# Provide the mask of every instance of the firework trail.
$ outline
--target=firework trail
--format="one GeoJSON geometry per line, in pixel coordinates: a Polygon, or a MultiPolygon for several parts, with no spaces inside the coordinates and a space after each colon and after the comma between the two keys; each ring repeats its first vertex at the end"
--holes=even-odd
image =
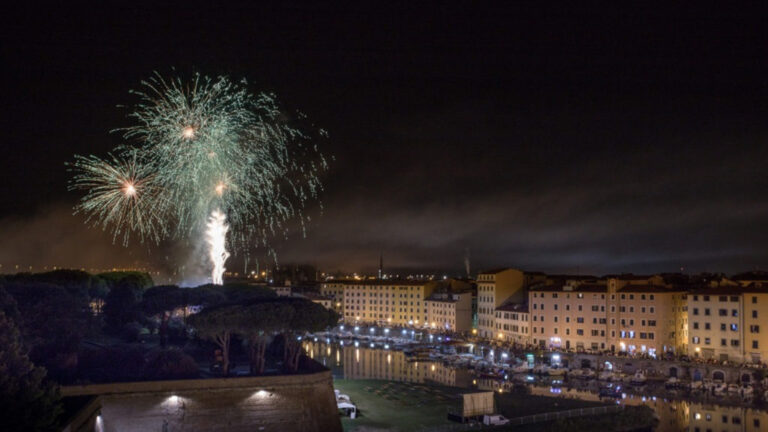
{"type": "MultiPolygon", "coordinates": [[[[156,73],[151,79],[142,82],[142,89],[132,92],[139,100],[128,116],[135,122],[133,126],[117,129],[126,140],[105,160],[92,156],[77,156],[69,168],[74,174],[69,188],[87,191],[74,211],[86,215],[89,222],[111,230],[115,239],[120,238],[126,246],[132,235],[157,243],[169,238],[193,239],[210,229],[211,220],[218,220],[229,229],[230,239],[226,239],[227,229],[223,229],[221,252],[211,259],[212,267],[222,270],[227,257],[226,245],[246,255],[256,246],[272,253],[268,240],[277,235],[287,236],[290,221],[298,221],[302,231],[309,220],[302,209],[321,192],[320,174],[327,169],[327,162],[312,139],[315,134],[326,137],[324,130],[314,131],[312,137],[290,123],[281,111],[273,94],[250,94],[244,81],[234,82],[225,77],[210,78],[197,75],[188,83],[178,78],[167,80],[156,73]]],[[[212,275],[214,282],[221,283],[220,276],[212,275]]],[[[212,258],[214,246],[208,242],[212,258]]]]}
{"type": "Polygon", "coordinates": [[[224,264],[230,255],[226,248],[226,237],[229,227],[226,223],[226,216],[218,209],[213,211],[208,220],[206,234],[206,240],[209,246],[209,257],[213,265],[212,274],[212,284],[223,284],[223,275],[225,271],[224,264]]]}

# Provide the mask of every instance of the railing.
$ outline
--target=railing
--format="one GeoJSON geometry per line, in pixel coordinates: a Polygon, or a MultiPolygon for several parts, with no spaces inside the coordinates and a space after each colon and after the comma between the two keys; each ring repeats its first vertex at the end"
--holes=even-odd
{"type": "MultiPolygon", "coordinates": [[[[624,405],[607,405],[605,406],[551,412],[526,416],[511,418],[509,422],[505,426],[517,426],[536,423],[552,421],[569,418],[596,415],[603,415],[620,411],[624,409],[624,405]]],[[[421,432],[453,432],[473,430],[480,428],[482,429],[495,427],[491,425],[487,426],[477,423],[459,424],[437,426],[420,429],[421,432]]],[[[458,414],[458,412],[453,413],[458,414]]]]}
{"type": "Polygon", "coordinates": [[[624,409],[624,405],[608,405],[599,407],[576,409],[538,414],[527,416],[512,418],[510,420],[509,425],[522,425],[534,423],[551,421],[561,419],[576,417],[596,415],[607,414],[620,411],[624,409]]]}

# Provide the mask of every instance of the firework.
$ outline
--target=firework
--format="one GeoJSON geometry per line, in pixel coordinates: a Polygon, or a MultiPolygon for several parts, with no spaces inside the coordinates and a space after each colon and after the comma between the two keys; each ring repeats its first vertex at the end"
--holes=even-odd
{"type": "MultiPolygon", "coordinates": [[[[223,226],[229,226],[230,237],[227,242],[233,250],[247,253],[256,246],[269,250],[269,239],[277,235],[287,236],[289,221],[296,220],[303,231],[307,219],[302,210],[308,201],[316,199],[322,188],[318,175],[327,168],[327,162],[309,135],[287,121],[272,94],[250,94],[244,81],[234,82],[225,77],[213,79],[197,75],[188,84],[179,79],[166,80],[157,74],[142,83],[142,90],[132,92],[140,99],[129,114],[135,125],[118,130],[126,140],[108,160],[78,156],[72,165],[75,173],[70,187],[88,191],[75,210],[88,215],[88,220],[110,230],[126,244],[132,235],[158,242],[170,237],[191,239],[199,237],[220,214],[223,226]]],[[[223,269],[223,261],[218,265],[212,258],[212,266],[223,269]]]]}
{"type": "Polygon", "coordinates": [[[212,284],[223,284],[223,275],[225,271],[224,264],[230,255],[226,248],[226,237],[229,227],[226,222],[226,217],[220,210],[216,209],[212,213],[208,219],[206,234],[206,238],[209,248],[209,256],[210,260],[213,265],[212,272],[212,284]]]}

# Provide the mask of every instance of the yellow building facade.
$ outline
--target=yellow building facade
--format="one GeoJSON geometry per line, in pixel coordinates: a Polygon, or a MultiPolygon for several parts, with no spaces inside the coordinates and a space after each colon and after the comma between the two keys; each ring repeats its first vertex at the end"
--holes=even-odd
{"type": "Polygon", "coordinates": [[[496,333],[496,309],[506,303],[521,303],[526,301],[526,286],[544,280],[545,276],[543,273],[526,273],[516,269],[506,268],[486,271],[479,274],[477,278],[478,335],[485,338],[493,338],[496,333]]]}
{"type": "Polygon", "coordinates": [[[472,292],[465,292],[463,293],[449,293],[433,294],[430,298],[425,301],[427,313],[427,322],[430,328],[438,330],[461,333],[467,333],[471,331],[472,327],[472,292]]]}
{"type": "Polygon", "coordinates": [[[428,322],[426,299],[434,292],[435,284],[429,281],[391,280],[367,280],[365,281],[343,281],[343,318],[345,322],[351,323],[422,326],[426,326],[428,322]]]}

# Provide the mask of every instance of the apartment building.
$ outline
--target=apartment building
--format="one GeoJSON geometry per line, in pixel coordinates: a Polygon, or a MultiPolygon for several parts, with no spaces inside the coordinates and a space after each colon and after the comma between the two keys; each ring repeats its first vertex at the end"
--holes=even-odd
{"type": "Polygon", "coordinates": [[[768,285],[759,282],[746,285],[733,286],[727,285],[715,286],[694,290],[689,296],[689,313],[690,355],[707,359],[753,362],[765,361],[768,357],[768,330],[764,325],[761,330],[761,323],[768,315],[768,285]]]}
{"type": "Polygon", "coordinates": [[[346,281],[340,282],[344,285],[343,290],[343,317],[346,322],[374,324],[406,325],[424,327],[428,322],[426,300],[433,292],[437,284],[432,281],[392,280],[377,280],[346,281]]]}
{"type": "Polygon", "coordinates": [[[496,309],[496,334],[495,338],[506,342],[510,342],[526,346],[532,343],[531,335],[530,320],[528,305],[527,303],[509,303],[496,309]]]}
{"type": "Polygon", "coordinates": [[[609,280],[609,314],[608,323],[610,332],[608,344],[615,349],[632,353],[639,352],[654,355],[662,353],[687,353],[687,293],[678,288],[660,285],[646,284],[626,284],[615,292],[611,291],[612,281],[609,280]]]}
{"type": "Polygon", "coordinates": [[[622,351],[632,353],[646,353],[653,356],[666,352],[686,352],[687,336],[687,296],[685,291],[665,284],[661,276],[644,276],[622,275],[593,280],[586,278],[550,278],[543,283],[530,287],[528,306],[531,330],[530,334],[531,342],[544,348],[601,351],[622,351]]]}
{"type": "Polygon", "coordinates": [[[340,316],[344,317],[344,312],[343,308],[344,302],[344,288],[345,284],[339,281],[328,281],[320,284],[320,294],[324,297],[333,299],[333,308],[340,316]]]}
{"type": "Polygon", "coordinates": [[[545,283],[530,288],[529,297],[529,311],[532,343],[543,348],[555,349],[600,350],[607,349],[606,299],[607,284],[593,284],[545,283]]]}
{"type": "Polygon", "coordinates": [[[471,331],[472,327],[472,291],[467,291],[460,293],[435,293],[425,301],[427,313],[427,322],[431,328],[460,333],[467,333],[471,331]]]}
{"type": "Polygon", "coordinates": [[[478,325],[478,335],[485,338],[493,338],[496,333],[496,309],[506,303],[524,303],[527,299],[526,289],[529,285],[545,280],[545,275],[541,273],[523,272],[517,269],[505,268],[481,272],[478,276],[477,281],[478,290],[477,297],[478,325]]]}
{"type": "Polygon", "coordinates": [[[693,356],[722,361],[727,360],[742,360],[744,351],[743,330],[743,297],[740,288],[723,286],[724,287],[712,287],[696,290],[691,293],[689,305],[690,317],[690,324],[689,331],[693,356]]]}
{"type": "Polygon", "coordinates": [[[748,286],[744,289],[742,305],[744,305],[744,325],[742,326],[744,333],[744,361],[753,363],[764,362],[768,360],[768,325],[764,325],[761,330],[761,321],[766,324],[768,316],[768,284],[762,283],[755,283],[748,286]]]}

